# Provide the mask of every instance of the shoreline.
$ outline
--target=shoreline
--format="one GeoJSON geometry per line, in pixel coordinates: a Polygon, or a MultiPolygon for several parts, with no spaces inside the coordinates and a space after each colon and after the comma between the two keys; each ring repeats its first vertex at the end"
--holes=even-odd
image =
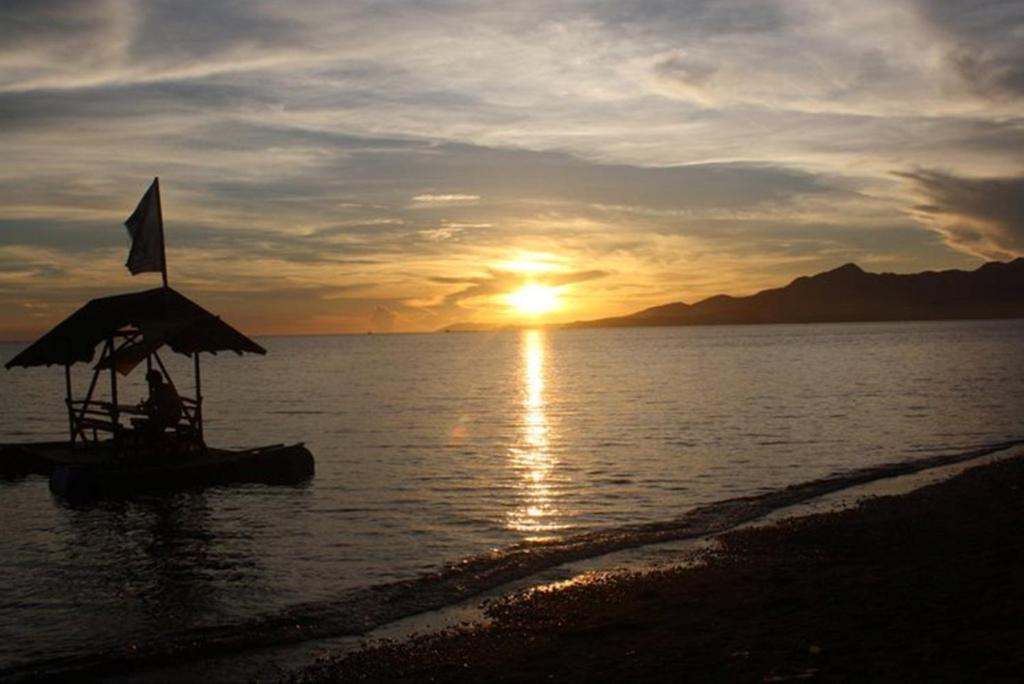
{"type": "MultiPolygon", "coordinates": [[[[69,674],[127,682],[202,678],[209,674],[231,681],[277,680],[285,673],[301,673],[311,663],[331,654],[349,654],[376,640],[397,640],[490,620],[481,604],[493,605],[511,594],[562,587],[610,577],[624,568],[634,574],[706,560],[705,550],[716,543],[720,535],[822,510],[830,512],[855,505],[864,497],[905,492],[990,463],[1024,456],[1024,439],[953,451],[912,462],[895,462],[811,481],[756,496],[727,500],[706,508],[697,508],[673,524],[641,525],[653,540],[641,545],[608,543],[606,553],[577,555],[553,548],[562,561],[552,563],[517,552],[490,569],[481,577],[455,569],[449,580],[462,598],[448,604],[415,596],[421,609],[410,613],[396,612],[410,590],[422,589],[422,580],[370,587],[357,607],[346,601],[323,604],[239,624],[213,626],[194,632],[184,632],[159,647],[103,652],[53,662],[36,671],[36,663],[17,664],[5,672],[16,679],[33,676],[57,678],[69,674]],[[509,574],[506,561],[511,562],[521,571],[509,574]],[[352,608],[371,609],[370,616],[352,608]]],[[[571,548],[590,536],[564,540],[571,548]]]]}
{"type": "Polygon", "coordinates": [[[717,547],[696,552],[697,566],[593,575],[552,590],[535,590],[490,602],[485,608],[486,623],[467,623],[397,641],[375,641],[364,648],[291,674],[286,681],[314,682],[359,679],[374,681],[532,681],[540,679],[587,681],[594,679],[728,681],[870,681],[1012,679],[1024,669],[1024,618],[1016,608],[1024,603],[1024,590],[1013,581],[1024,564],[1024,450],[1017,448],[1008,457],[969,467],[952,477],[907,493],[870,499],[855,508],[747,525],[719,536],[717,547]]]}

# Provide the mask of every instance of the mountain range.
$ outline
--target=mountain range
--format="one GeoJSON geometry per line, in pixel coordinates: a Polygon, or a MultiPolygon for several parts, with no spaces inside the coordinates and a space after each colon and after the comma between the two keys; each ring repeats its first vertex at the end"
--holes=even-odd
{"type": "Polygon", "coordinates": [[[973,271],[950,270],[912,274],[869,273],[852,263],[816,275],[799,277],[784,287],[765,290],[749,296],[716,295],[693,304],[678,302],[649,308],[624,316],[572,323],[564,327],[674,326],[683,325],[788,323],[919,320],[1024,318],[1024,257],[1008,262],[988,262],[973,271]]]}

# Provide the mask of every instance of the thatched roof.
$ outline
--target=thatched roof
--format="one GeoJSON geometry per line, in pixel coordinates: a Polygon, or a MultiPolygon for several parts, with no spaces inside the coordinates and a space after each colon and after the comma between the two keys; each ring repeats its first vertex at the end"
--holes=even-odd
{"type": "Polygon", "coordinates": [[[73,364],[77,362],[91,362],[97,345],[128,325],[142,331],[143,345],[153,350],[167,344],[174,352],[190,355],[197,352],[233,351],[239,354],[246,352],[265,354],[265,349],[205,309],[171,288],[158,288],[149,290],[95,299],[90,301],[6,364],[6,368],[73,364]]]}

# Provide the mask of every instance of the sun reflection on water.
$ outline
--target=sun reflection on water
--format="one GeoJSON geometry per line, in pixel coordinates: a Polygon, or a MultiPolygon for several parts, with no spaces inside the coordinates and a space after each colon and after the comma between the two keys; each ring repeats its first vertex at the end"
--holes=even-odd
{"type": "Polygon", "coordinates": [[[564,527],[558,522],[561,513],[557,507],[555,473],[556,460],[551,453],[549,442],[549,424],[545,409],[545,351],[546,339],[543,331],[529,330],[522,334],[523,397],[519,440],[510,448],[510,463],[519,476],[517,490],[518,506],[506,516],[509,528],[528,535],[526,539],[541,539],[564,527]]]}

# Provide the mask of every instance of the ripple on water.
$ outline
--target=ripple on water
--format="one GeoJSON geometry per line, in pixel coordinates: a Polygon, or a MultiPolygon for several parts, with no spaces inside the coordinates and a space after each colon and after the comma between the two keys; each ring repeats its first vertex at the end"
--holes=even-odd
{"type": "MultiPolygon", "coordinates": [[[[267,358],[216,357],[205,366],[204,379],[210,443],[224,446],[305,441],[317,457],[317,478],[304,488],[223,488],[70,511],[53,503],[41,478],[4,485],[5,534],[0,541],[0,586],[18,587],[18,599],[0,603],[0,665],[40,658],[88,656],[130,642],[159,645],[169,633],[191,635],[210,627],[210,644],[233,643],[219,629],[244,623],[251,634],[287,633],[283,615],[300,615],[312,625],[364,624],[369,616],[388,617],[366,587],[384,580],[412,584],[382,592],[404,609],[453,597],[414,580],[426,570],[498,547],[509,561],[544,557],[560,540],[516,551],[514,545],[539,534],[567,535],[593,552],[589,533],[619,535],[623,526],[663,523],[698,506],[740,496],[777,492],[795,483],[894,461],[948,454],[1024,434],[1024,360],[1018,351],[1024,322],[989,322],[572,331],[483,335],[427,335],[265,339],[267,358]]],[[[63,438],[62,379],[54,369],[11,371],[0,386],[0,427],[5,441],[63,438]]],[[[185,390],[188,360],[166,359],[185,390]]],[[[146,389],[129,377],[123,396],[142,396],[146,389]]],[[[0,344],[7,359],[20,347],[0,344]]]]}

